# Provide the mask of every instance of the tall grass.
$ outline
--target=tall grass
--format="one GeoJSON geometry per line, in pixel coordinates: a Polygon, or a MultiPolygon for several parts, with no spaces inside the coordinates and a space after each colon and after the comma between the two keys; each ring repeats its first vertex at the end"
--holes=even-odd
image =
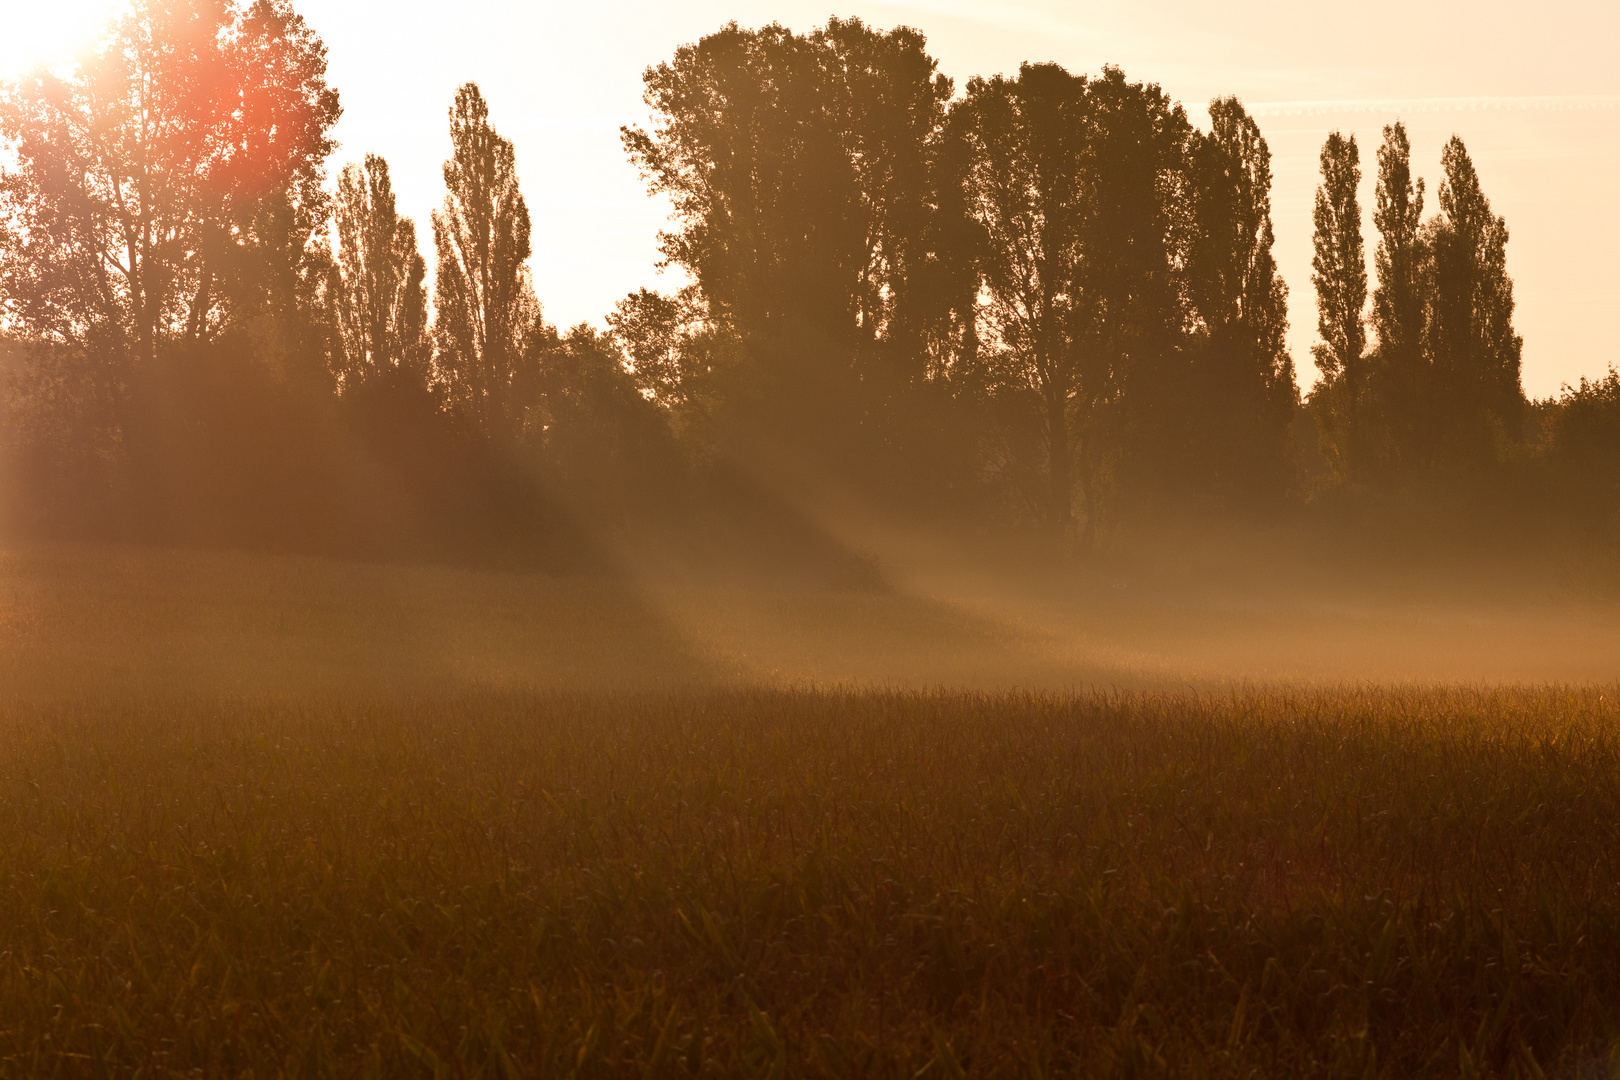
{"type": "Polygon", "coordinates": [[[1620,1069],[1620,717],[1612,690],[1249,690],[1216,695],[851,692],[734,688],[616,694],[447,691],[410,697],[170,698],[11,706],[0,720],[0,1069],[17,1075],[208,1075],[1339,1076],[1610,1076],[1620,1069]]]}

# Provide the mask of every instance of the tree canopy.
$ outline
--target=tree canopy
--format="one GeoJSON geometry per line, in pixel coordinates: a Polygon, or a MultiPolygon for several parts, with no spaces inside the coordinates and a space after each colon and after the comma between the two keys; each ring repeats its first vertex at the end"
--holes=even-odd
{"type": "MultiPolygon", "coordinates": [[[[497,132],[477,83],[456,91],[430,266],[413,222],[399,214],[387,160],[362,153],[326,185],[339,99],[326,80],[326,47],[286,0],[137,0],[94,54],[69,71],[32,73],[0,92],[0,128],[15,163],[0,180],[0,289],[15,350],[7,407],[14,454],[35,464],[37,504],[67,498],[133,506],[252,507],[251,520],[293,521],[265,493],[326,501],[304,516],[332,532],[372,502],[467,520],[535,521],[543,491],[668,490],[707,470],[787,468],[895,505],[1041,529],[1061,546],[1088,549],[1149,512],[1249,513],[1342,490],[1389,490],[1448,477],[1493,475],[1528,456],[1584,462],[1591,454],[1536,449],[1599,422],[1535,425],[1522,391],[1506,231],[1460,138],[1445,146],[1437,214],[1428,219],[1405,128],[1390,124],[1377,154],[1372,302],[1361,229],[1361,158],[1354,135],[1329,134],[1313,213],[1319,380],[1306,404],[1320,435],[1306,438],[1274,245],[1271,154],[1258,122],[1235,97],[1214,99],[1202,130],[1157,86],[1110,67],[1084,75],[1047,63],[957,85],[940,72],[921,32],[837,18],[807,32],[726,24],[643,73],[650,124],[621,131],[629,161],[674,208],[661,257],[689,280],[668,296],[643,288],[621,299],[599,329],[548,327],[530,277],[533,222],[519,182],[517,146],[497,132]]],[[[1606,383],[1570,392],[1596,418],[1606,383]]]]}

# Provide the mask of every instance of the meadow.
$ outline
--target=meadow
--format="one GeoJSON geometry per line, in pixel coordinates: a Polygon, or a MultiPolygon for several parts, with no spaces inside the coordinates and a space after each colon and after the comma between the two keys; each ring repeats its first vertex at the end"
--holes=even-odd
{"type": "Polygon", "coordinates": [[[1620,1066],[1620,688],[1598,679],[1617,629],[1605,603],[1445,607],[1436,602],[1179,600],[1117,577],[1039,601],[1010,589],[942,597],[912,582],[863,590],[585,579],[138,549],[14,550],[0,562],[0,1074],[81,1076],[1615,1076],[1620,1066]],[[1382,681],[1347,681],[1355,665],[1382,681]]]}

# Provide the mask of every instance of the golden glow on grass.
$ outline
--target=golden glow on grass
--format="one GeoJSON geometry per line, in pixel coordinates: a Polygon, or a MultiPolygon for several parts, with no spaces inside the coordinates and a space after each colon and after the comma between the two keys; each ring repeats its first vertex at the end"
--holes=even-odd
{"type": "Polygon", "coordinates": [[[126,698],[89,708],[0,708],[0,1069],[16,1075],[899,1076],[1599,1076],[1620,1065],[1612,1009],[1620,993],[1620,743],[1613,695],[1600,692],[1366,691],[1045,695],[740,689],[619,694],[446,693],[358,699],[126,698]]]}
{"type": "Polygon", "coordinates": [[[1614,686],[1383,689],[1330,683],[1339,670],[1553,672],[1613,664],[1614,621],[1431,611],[1300,615],[1148,599],[1062,605],[803,588],[676,586],[259,556],[87,548],[0,554],[0,1075],[1200,1076],[1610,1076],[1620,1065],[1620,706],[1614,686]],[[1254,689],[1225,682],[1264,674],[1266,657],[1305,677],[1254,689]],[[1067,681],[1131,689],[1021,692],[1067,681]],[[1431,665],[1390,666],[1429,643],[1431,665]]]}

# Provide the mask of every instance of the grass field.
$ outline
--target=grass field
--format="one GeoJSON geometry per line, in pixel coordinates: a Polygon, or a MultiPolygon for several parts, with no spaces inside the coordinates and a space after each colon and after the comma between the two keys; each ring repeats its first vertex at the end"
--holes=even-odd
{"type": "Polygon", "coordinates": [[[1615,630],[1602,608],[1339,610],[1326,602],[1269,610],[1103,594],[1089,607],[998,598],[652,585],[176,552],[70,550],[14,553],[0,562],[0,1072],[40,1075],[1478,1076],[1620,1075],[1620,704],[1598,676],[1615,630]],[[1494,660],[1525,685],[1342,682],[1344,666],[1378,657],[1455,678],[1494,660]]]}

